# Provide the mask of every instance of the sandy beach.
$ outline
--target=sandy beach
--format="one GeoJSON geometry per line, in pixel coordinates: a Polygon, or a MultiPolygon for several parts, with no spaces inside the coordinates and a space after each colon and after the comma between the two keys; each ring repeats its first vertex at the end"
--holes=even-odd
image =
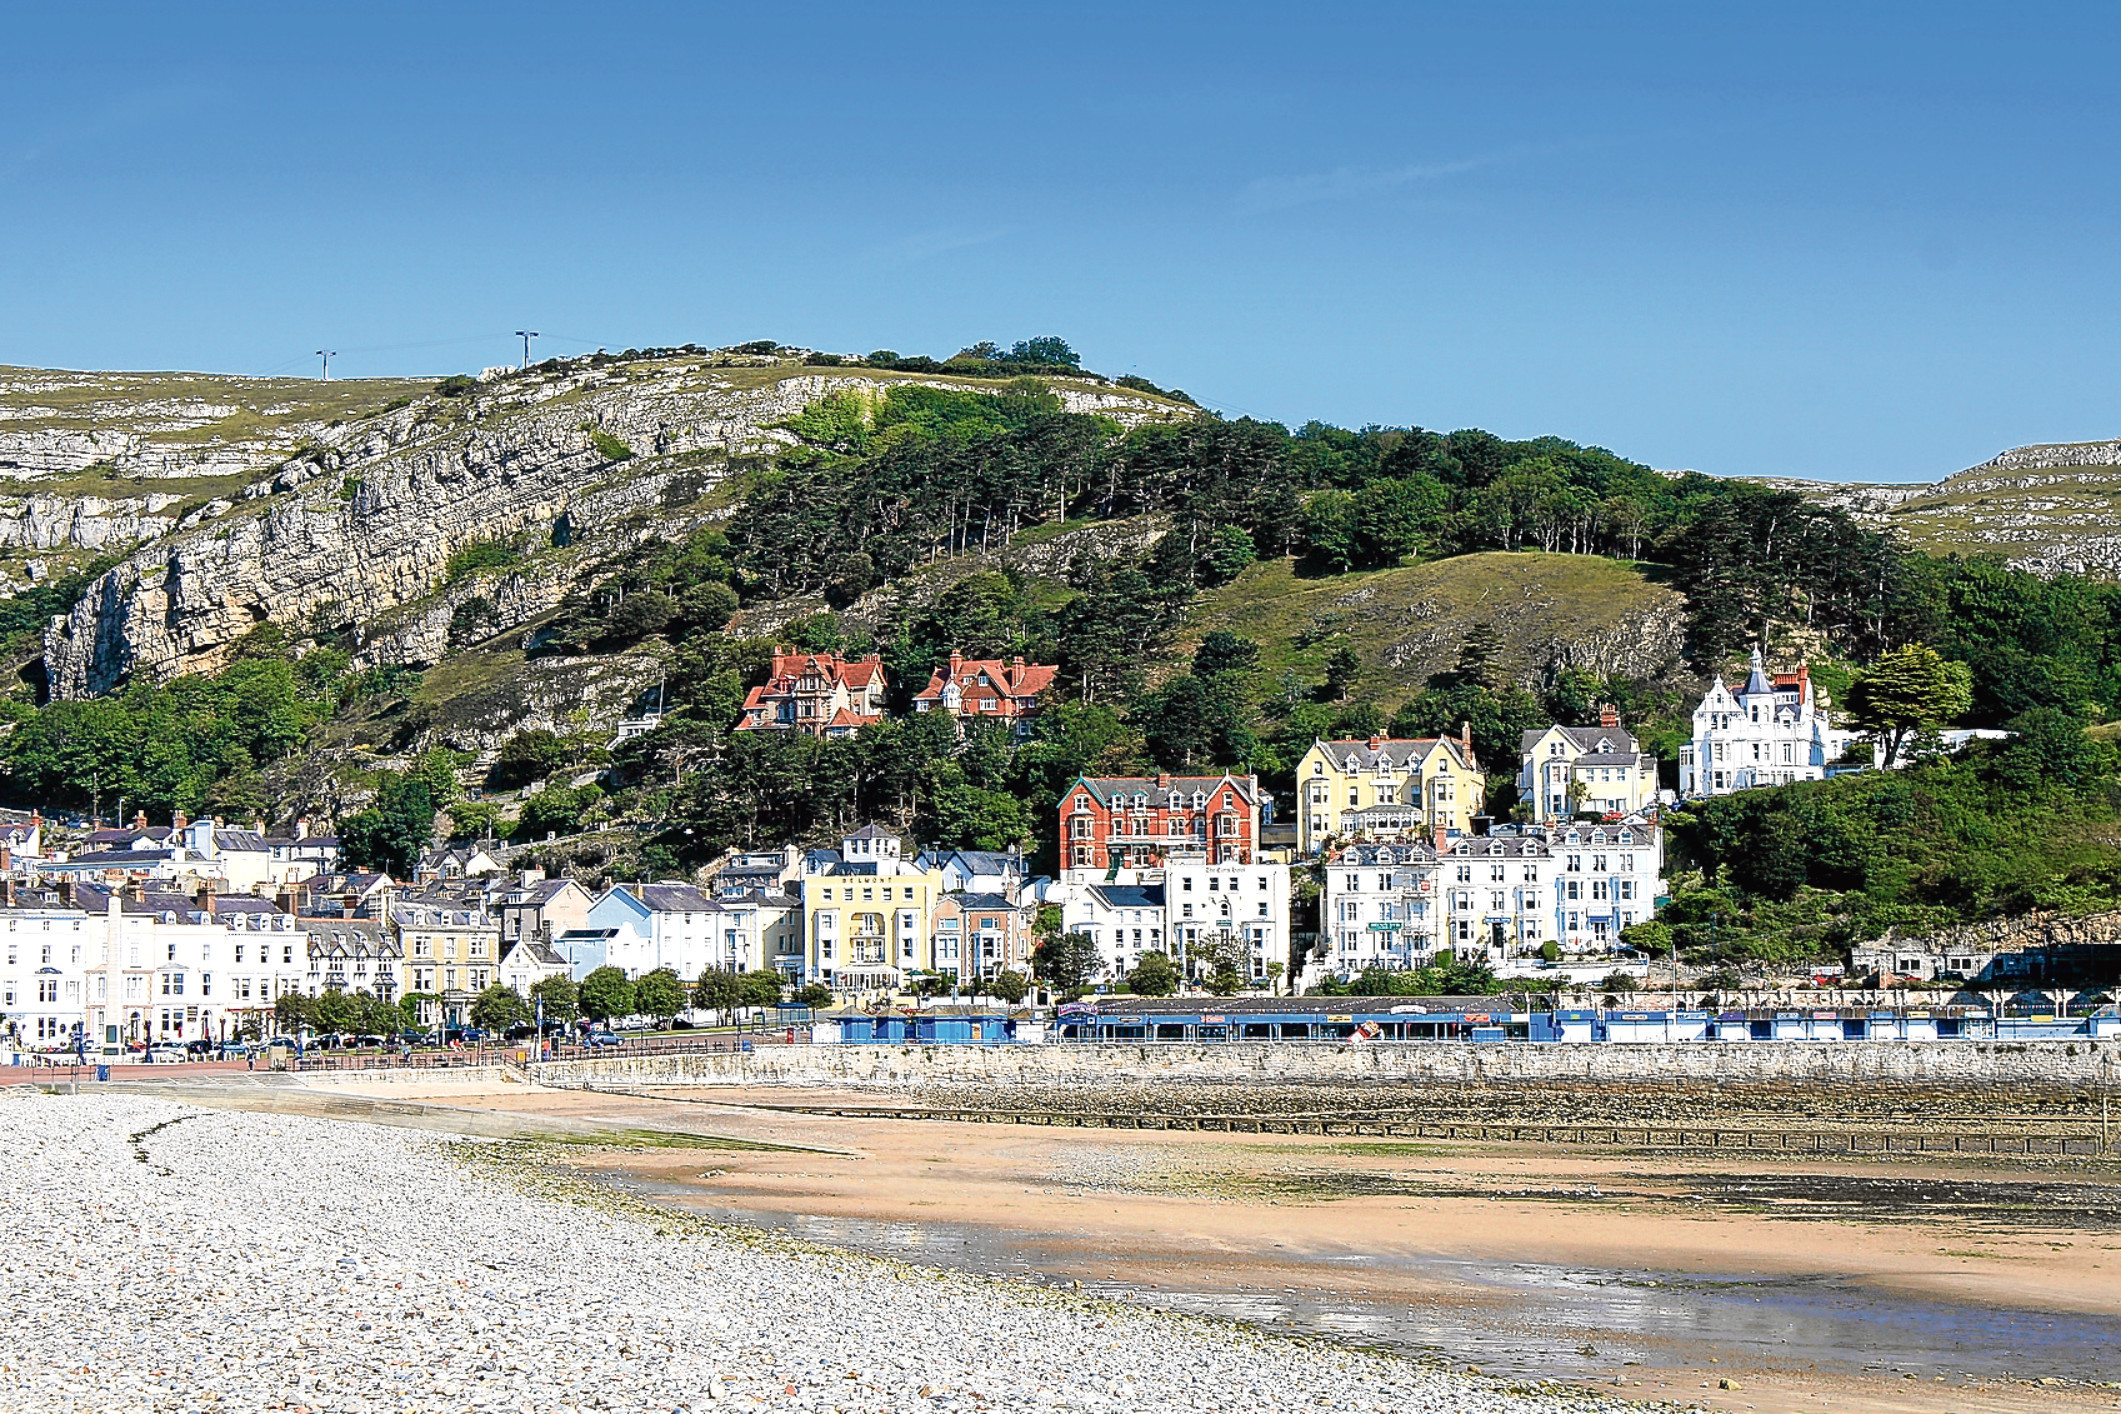
{"type": "Polygon", "coordinates": [[[471,1107],[805,1147],[796,1150],[582,1149],[566,1161],[672,1206],[948,1265],[1035,1271],[1051,1279],[1275,1323],[1344,1326],[1353,1340],[1431,1330],[1442,1338],[1417,1344],[1457,1367],[1572,1374],[1590,1387],[1724,1408],[1765,1410],[2121,1408],[2121,1356],[2107,1364],[2100,1341],[2121,1334],[2121,1194],[2111,1171],[2024,1170],[1984,1163],[1799,1162],[1283,1136],[1129,1132],[825,1117],[761,1108],[797,1096],[693,1091],[634,1097],[510,1089],[447,1101],[471,1107]],[[1862,1348],[1863,1331],[1912,1327],[1922,1359],[1862,1348]],[[1989,1350],[1985,1359],[1952,1359],[1953,1342],[1989,1350]],[[1733,1308],[1750,1300],[1762,1308],[1733,1323],[1733,1308]]]}

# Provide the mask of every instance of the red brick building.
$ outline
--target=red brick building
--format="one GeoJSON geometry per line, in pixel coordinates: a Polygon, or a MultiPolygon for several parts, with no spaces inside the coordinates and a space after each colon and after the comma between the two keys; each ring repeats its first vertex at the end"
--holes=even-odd
{"type": "Polygon", "coordinates": [[[925,688],[912,699],[915,712],[942,710],[963,718],[1019,722],[1037,714],[1039,696],[1052,685],[1058,670],[1056,666],[1029,664],[1019,655],[1006,664],[998,660],[967,659],[953,649],[947,663],[936,670],[925,688]]]}
{"type": "Polygon", "coordinates": [[[748,693],[735,729],[739,731],[802,731],[818,737],[850,736],[861,727],[883,721],[887,683],[878,656],[848,662],[835,654],[803,654],[784,646],[776,646],[769,682],[748,693]]]}
{"type": "Polygon", "coordinates": [[[1211,863],[1257,863],[1262,794],[1255,776],[1174,776],[1162,774],[1154,778],[1079,778],[1059,803],[1061,856],[1063,869],[1100,869],[1154,866],[1172,849],[1204,851],[1211,863]]]}

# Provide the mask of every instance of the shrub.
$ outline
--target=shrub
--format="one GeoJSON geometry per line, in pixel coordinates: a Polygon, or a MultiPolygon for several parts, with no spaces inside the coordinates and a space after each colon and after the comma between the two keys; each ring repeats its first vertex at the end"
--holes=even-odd
{"type": "Polygon", "coordinates": [[[473,393],[478,387],[477,381],[471,377],[459,374],[447,377],[436,385],[434,391],[444,397],[460,397],[473,393]]]}
{"type": "Polygon", "coordinates": [[[484,569],[505,567],[513,564],[520,559],[520,552],[500,541],[479,541],[463,546],[451,554],[445,564],[444,584],[452,584],[471,574],[484,569]]]}
{"type": "Polygon", "coordinates": [[[746,355],[769,355],[775,353],[780,346],[776,340],[756,340],[733,346],[731,352],[746,355]]]}
{"type": "Polygon", "coordinates": [[[616,437],[600,429],[591,433],[591,441],[597,452],[609,462],[621,462],[632,459],[635,454],[628,444],[616,437]]]}
{"type": "Polygon", "coordinates": [[[810,366],[839,367],[845,362],[842,355],[830,353],[812,352],[805,357],[804,363],[810,366]]]}

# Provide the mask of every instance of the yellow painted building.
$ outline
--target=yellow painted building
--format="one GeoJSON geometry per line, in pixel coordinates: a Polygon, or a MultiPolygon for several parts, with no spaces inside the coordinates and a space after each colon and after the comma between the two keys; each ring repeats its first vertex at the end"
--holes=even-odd
{"type": "Polygon", "coordinates": [[[896,992],[909,972],[934,970],[936,964],[932,924],[936,905],[946,890],[941,869],[922,869],[904,858],[899,838],[877,827],[865,827],[844,838],[836,860],[829,856],[806,869],[801,884],[806,950],[803,983],[819,982],[840,993],[896,992]]]}
{"type": "Polygon", "coordinates": [[[499,980],[500,926],[480,901],[460,892],[401,895],[391,906],[390,915],[402,949],[401,971],[406,992],[433,996],[437,1001],[424,1009],[459,1025],[468,1021],[470,1004],[477,994],[499,980]]]}
{"type": "Polygon", "coordinates": [[[1472,817],[1480,813],[1485,803],[1485,781],[1466,737],[1395,739],[1376,737],[1363,741],[1316,741],[1297,766],[1298,850],[1303,857],[1317,855],[1329,842],[1431,835],[1438,830],[1470,834],[1472,817]]]}
{"type": "Polygon", "coordinates": [[[1658,763],[1621,724],[1613,707],[1605,707],[1598,726],[1578,728],[1558,725],[1524,731],[1518,780],[1520,798],[1528,804],[1532,821],[1567,821],[1579,814],[1626,817],[1638,814],[1657,804],[1659,796],[1658,763]]]}

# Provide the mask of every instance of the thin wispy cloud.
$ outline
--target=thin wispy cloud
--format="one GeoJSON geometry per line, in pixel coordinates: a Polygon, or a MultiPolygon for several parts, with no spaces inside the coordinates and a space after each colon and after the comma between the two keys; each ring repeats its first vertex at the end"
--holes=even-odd
{"type": "Polygon", "coordinates": [[[937,255],[990,243],[1008,234],[1008,227],[974,232],[948,228],[909,233],[868,251],[870,259],[883,264],[905,264],[931,258],[937,255]]]}
{"type": "Polygon", "coordinates": [[[1239,197],[1238,210],[1252,215],[1318,203],[1368,197],[1476,170],[1503,160],[1499,154],[1444,162],[1415,164],[1392,168],[1339,167],[1327,172],[1292,176],[1258,178],[1247,185],[1239,197]]]}
{"type": "Polygon", "coordinates": [[[161,125],[176,115],[197,110],[228,97],[224,89],[208,85],[173,84],[153,87],[75,114],[46,115],[40,129],[27,134],[5,134],[11,141],[9,150],[0,151],[0,185],[9,184],[42,162],[69,154],[111,136],[136,132],[161,125]]]}

